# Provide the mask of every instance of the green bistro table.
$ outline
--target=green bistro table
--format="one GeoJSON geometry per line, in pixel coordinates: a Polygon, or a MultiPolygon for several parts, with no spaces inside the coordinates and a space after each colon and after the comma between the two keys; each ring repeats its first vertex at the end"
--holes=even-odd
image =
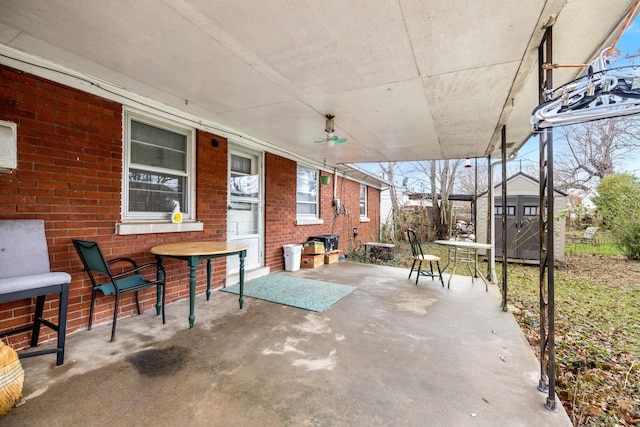
{"type": "MultiPolygon", "coordinates": [[[[208,301],[210,298],[211,274],[211,259],[215,258],[239,255],[239,283],[240,287],[239,298],[239,303],[240,309],[242,309],[244,300],[243,289],[244,291],[244,262],[248,246],[242,244],[227,242],[193,241],[195,242],[183,242],[161,245],[151,248],[150,252],[155,255],[161,265],[164,257],[186,260],[190,270],[190,284],[189,282],[190,301],[189,327],[193,328],[195,320],[196,272],[196,267],[201,260],[207,260],[207,285],[206,296],[208,301]]],[[[157,301],[157,311],[160,312],[161,306],[160,300],[157,301]]]]}

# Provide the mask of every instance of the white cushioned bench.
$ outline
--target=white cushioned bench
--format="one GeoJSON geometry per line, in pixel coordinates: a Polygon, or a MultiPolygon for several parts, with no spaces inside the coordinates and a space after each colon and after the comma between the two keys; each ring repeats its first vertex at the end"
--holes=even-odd
{"type": "Polygon", "coordinates": [[[48,248],[43,220],[0,220],[0,304],[25,299],[36,298],[34,321],[32,325],[0,333],[4,335],[32,331],[31,342],[31,347],[36,347],[38,343],[40,328],[43,324],[58,332],[56,348],[44,350],[27,352],[20,354],[21,358],[57,353],[56,365],[64,364],[64,354],[68,298],[71,276],[65,272],[51,272],[50,268],[48,248]],[[42,317],[44,308],[45,297],[51,294],[59,294],[58,326],[42,317]]]}

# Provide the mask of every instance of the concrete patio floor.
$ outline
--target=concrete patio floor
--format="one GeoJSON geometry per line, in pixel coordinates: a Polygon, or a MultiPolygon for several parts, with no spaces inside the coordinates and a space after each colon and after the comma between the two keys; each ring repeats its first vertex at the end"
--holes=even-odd
{"type": "Polygon", "coordinates": [[[53,369],[54,355],[22,359],[25,371],[24,402],[0,420],[3,426],[377,426],[572,426],[560,403],[555,413],[544,408],[546,394],[537,391],[540,366],[511,313],[501,312],[498,287],[490,284],[488,293],[479,278],[473,285],[469,276],[454,276],[449,289],[423,276],[418,285],[407,279],[408,269],[344,262],[285,274],[354,286],[358,289],[321,314],[246,297],[243,310],[238,310],[238,295],[214,291],[209,302],[200,294],[197,299],[195,328],[188,330],[188,300],[166,306],[167,324],[163,325],[153,310],[119,321],[116,342],[110,344],[110,324],[69,335],[64,366],[53,369]]]}

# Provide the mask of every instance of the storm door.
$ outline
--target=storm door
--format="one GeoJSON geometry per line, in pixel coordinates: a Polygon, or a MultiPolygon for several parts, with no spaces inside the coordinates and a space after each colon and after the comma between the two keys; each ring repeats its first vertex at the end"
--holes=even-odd
{"type": "MultiPolygon", "coordinates": [[[[262,154],[238,149],[230,149],[229,156],[229,183],[227,227],[228,241],[244,243],[249,247],[245,261],[245,269],[249,270],[263,266],[263,197],[262,154]]],[[[237,273],[239,269],[239,257],[227,257],[227,274],[237,273]]]]}

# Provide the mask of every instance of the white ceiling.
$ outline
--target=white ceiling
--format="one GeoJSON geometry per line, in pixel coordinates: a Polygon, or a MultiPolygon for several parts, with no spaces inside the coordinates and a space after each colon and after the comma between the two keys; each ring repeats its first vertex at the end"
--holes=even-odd
{"type": "MultiPolygon", "coordinates": [[[[230,135],[241,134],[299,158],[324,159],[330,164],[481,157],[499,153],[502,125],[507,125],[507,140],[515,151],[530,135],[529,116],[538,103],[537,51],[546,23],[553,22],[553,58],[555,63],[587,63],[616,36],[633,0],[473,0],[297,0],[135,0],[92,1],[88,0],[0,0],[0,62],[46,76],[48,71],[15,60],[36,59],[108,83],[228,130],[230,135]],[[349,140],[332,148],[312,143],[324,134],[324,114],[335,114],[336,134],[349,140]]],[[[579,71],[572,69],[554,70],[555,87],[575,77],[579,71]]]]}

